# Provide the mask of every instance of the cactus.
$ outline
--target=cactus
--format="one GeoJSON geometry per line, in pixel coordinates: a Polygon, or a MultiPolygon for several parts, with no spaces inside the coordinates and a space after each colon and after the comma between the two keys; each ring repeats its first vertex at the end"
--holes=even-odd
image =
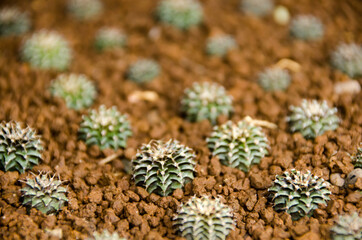
{"type": "Polygon", "coordinates": [[[233,230],[235,224],[234,222],[231,208],[221,202],[219,198],[214,199],[204,196],[200,198],[192,197],[187,203],[182,205],[178,211],[178,213],[174,219],[174,224],[180,232],[182,237],[188,240],[199,240],[203,239],[216,240],[224,240],[231,230],[233,230]]]}
{"type": "Polygon", "coordinates": [[[21,12],[16,8],[7,7],[0,10],[0,36],[18,35],[22,34],[26,32],[30,29],[30,21],[28,15],[25,13],[21,12]]]}
{"type": "Polygon", "coordinates": [[[42,30],[35,33],[23,44],[21,51],[23,60],[30,63],[31,66],[35,68],[46,69],[64,70],[67,69],[70,63],[72,53],[67,41],[63,37],[57,33],[50,31],[42,30]]]}
{"type": "Polygon", "coordinates": [[[126,238],[121,238],[116,231],[111,234],[108,230],[104,230],[103,232],[99,233],[97,232],[93,233],[93,237],[91,238],[86,239],[88,240],[126,240],[126,238]]]}
{"type": "Polygon", "coordinates": [[[223,115],[230,116],[233,110],[232,103],[232,97],[227,94],[223,86],[213,83],[204,82],[202,83],[194,83],[191,88],[186,89],[184,96],[181,102],[181,108],[184,113],[186,113],[186,118],[190,121],[194,122],[199,121],[206,119],[210,120],[212,124],[216,124],[218,116],[223,115]]]}
{"type": "Polygon", "coordinates": [[[132,132],[126,115],[121,115],[115,106],[108,109],[103,105],[101,105],[98,110],[99,111],[93,110],[89,111],[89,116],[83,116],[83,121],[80,126],[79,133],[79,138],[85,141],[86,145],[98,145],[102,149],[114,149],[125,148],[128,137],[132,135],[132,132]]]}
{"type": "Polygon", "coordinates": [[[263,87],[264,90],[269,91],[279,91],[279,90],[283,91],[287,89],[290,84],[291,80],[291,78],[289,74],[286,70],[279,68],[275,67],[273,68],[267,68],[266,70],[259,74],[258,80],[259,84],[263,87]]]}
{"type": "Polygon", "coordinates": [[[141,59],[132,64],[129,69],[128,73],[128,77],[132,80],[138,83],[142,83],[149,82],[155,78],[160,74],[160,67],[158,63],[153,60],[147,59],[141,59]]]}
{"type": "Polygon", "coordinates": [[[326,131],[330,130],[334,130],[338,127],[339,119],[336,114],[338,109],[329,107],[326,101],[319,102],[316,100],[309,100],[303,99],[301,105],[302,106],[291,106],[290,109],[292,111],[291,115],[286,119],[290,124],[290,128],[292,132],[300,132],[306,138],[314,138],[322,134],[326,131]]]}
{"type": "Polygon", "coordinates": [[[68,108],[79,110],[90,106],[93,102],[96,96],[96,89],[93,83],[84,75],[73,74],[65,75],[67,74],[62,74],[52,81],[50,88],[50,91],[53,96],[60,97],[64,99],[68,108]]]}
{"type": "Polygon", "coordinates": [[[69,200],[66,196],[67,190],[66,188],[61,186],[63,182],[59,178],[59,176],[57,180],[54,175],[49,178],[49,173],[41,173],[34,178],[36,179],[27,178],[26,182],[26,186],[21,190],[23,194],[23,205],[27,205],[35,208],[45,214],[50,214],[58,212],[64,205],[69,200]]]}
{"type": "Polygon", "coordinates": [[[315,40],[319,39],[323,36],[324,32],[324,27],[322,23],[319,19],[314,16],[310,15],[299,15],[292,19],[290,27],[290,33],[295,37],[299,39],[306,40],[315,40]]]}
{"type": "Polygon", "coordinates": [[[21,173],[28,169],[31,169],[34,165],[38,165],[42,157],[41,153],[43,149],[41,141],[40,136],[36,135],[35,131],[29,127],[25,128],[26,129],[21,128],[20,124],[16,122],[2,122],[0,125],[0,166],[3,170],[8,171],[17,171],[21,173]]]}
{"type": "Polygon", "coordinates": [[[362,168],[362,147],[360,147],[357,149],[357,153],[352,157],[352,159],[354,163],[355,168],[362,168]]]}
{"type": "Polygon", "coordinates": [[[97,32],[95,40],[95,47],[99,50],[104,50],[108,49],[121,48],[125,46],[127,39],[126,35],[116,28],[102,28],[97,32]]]}
{"type": "Polygon", "coordinates": [[[246,14],[253,15],[257,17],[261,17],[265,16],[271,12],[273,10],[274,4],[273,0],[242,0],[241,3],[241,8],[246,14]]]}
{"type": "Polygon", "coordinates": [[[223,57],[227,52],[237,47],[236,41],[235,40],[232,36],[226,35],[217,35],[219,36],[215,36],[208,39],[206,46],[206,52],[210,55],[214,55],[219,57],[223,57]]]}
{"type": "Polygon", "coordinates": [[[336,68],[345,73],[351,77],[361,76],[362,74],[362,46],[354,43],[349,44],[343,43],[342,42],[332,54],[332,65],[336,68]]]}
{"type": "Polygon", "coordinates": [[[277,175],[273,185],[273,186],[267,190],[273,195],[274,209],[278,212],[285,211],[291,215],[293,221],[306,216],[310,217],[313,213],[314,210],[318,208],[318,204],[322,204],[326,205],[326,201],[330,200],[329,195],[332,193],[328,190],[330,184],[323,179],[313,175],[308,171],[304,174],[299,171],[292,169],[290,172],[286,171],[281,175],[277,175]]]}
{"type": "Polygon", "coordinates": [[[268,140],[260,127],[255,126],[245,121],[240,121],[235,124],[229,121],[220,126],[215,126],[210,137],[206,140],[209,148],[212,152],[213,156],[217,156],[222,164],[248,172],[252,164],[258,164],[263,157],[268,154],[267,147],[269,149],[268,140]]]}
{"type": "Polygon", "coordinates": [[[144,144],[138,152],[132,161],[133,171],[133,177],[137,185],[144,187],[150,193],[155,193],[164,196],[168,196],[176,189],[181,188],[188,182],[194,178],[195,164],[196,166],[195,155],[191,148],[186,147],[175,140],[172,139],[167,142],[153,140],[148,144],[144,144]]]}
{"type": "Polygon", "coordinates": [[[331,229],[331,236],[333,240],[358,240],[362,239],[362,218],[360,217],[359,216],[357,212],[353,212],[352,214],[339,216],[339,218],[336,223],[331,229]]]}
{"type": "Polygon", "coordinates": [[[99,0],[69,0],[68,3],[68,9],[69,13],[78,19],[81,20],[88,20],[96,17],[101,13],[103,9],[103,5],[101,1],[99,0]]]}
{"type": "Polygon", "coordinates": [[[157,9],[157,13],[159,18],[162,22],[167,23],[181,29],[187,29],[191,27],[199,24],[202,20],[203,16],[203,12],[202,7],[197,0],[162,0],[159,4],[157,9]]]}

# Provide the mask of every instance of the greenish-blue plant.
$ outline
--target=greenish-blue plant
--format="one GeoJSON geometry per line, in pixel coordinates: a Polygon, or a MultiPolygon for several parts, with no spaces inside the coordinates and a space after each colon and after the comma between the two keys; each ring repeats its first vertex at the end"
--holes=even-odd
{"type": "Polygon", "coordinates": [[[322,22],[316,17],[312,15],[299,15],[292,19],[290,26],[290,33],[295,37],[299,39],[306,40],[316,40],[322,38],[322,37],[324,33],[324,27],[322,22]]]}
{"type": "Polygon", "coordinates": [[[75,17],[80,20],[88,20],[97,17],[103,10],[103,5],[101,1],[99,0],[68,0],[68,5],[67,5],[69,13],[75,17]]]}
{"type": "Polygon", "coordinates": [[[246,13],[250,15],[253,15],[257,17],[261,17],[265,16],[271,12],[274,6],[274,4],[273,0],[241,0],[241,9],[246,13]]]}
{"type": "Polygon", "coordinates": [[[276,67],[271,67],[273,68],[268,68],[259,74],[258,79],[258,83],[262,86],[264,90],[269,91],[283,91],[287,89],[290,84],[291,80],[291,78],[287,70],[276,67]]]}
{"type": "Polygon", "coordinates": [[[133,63],[129,68],[128,73],[128,77],[133,81],[137,83],[144,83],[152,81],[155,78],[160,74],[161,69],[159,65],[156,61],[149,59],[141,59],[133,63]]]}
{"type": "Polygon", "coordinates": [[[123,32],[116,28],[109,27],[105,27],[98,30],[98,31],[95,38],[95,43],[94,41],[95,47],[99,50],[104,50],[117,48],[121,48],[125,46],[127,39],[127,37],[123,32]]]}
{"type": "Polygon", "coordinates": [[[223,57],[229,51],[236,48],[237,46],[235,39],[232,36],[228,35],[218,35],[216,36],[211,37],[207,40],[206,47],[206,52],[210,55],[218,56],[219,57],[223,57]]]}
{"type": "Polygon", "coordinates": [[[27,14],[22,12],[18,9],[14,7],[5,7],[1,9],[0,10],[0,36],[18,35],[22,34],[26,32],[30,29],[30,20],[27,14]]]}
{"type": "Polygon", "coordinates": [[[354,43],[347,44],[342,42],[332,54],[332,65],[336,68],[345,73],[351,77],[361,76],[362,74],[362,46],[354,43]]]}

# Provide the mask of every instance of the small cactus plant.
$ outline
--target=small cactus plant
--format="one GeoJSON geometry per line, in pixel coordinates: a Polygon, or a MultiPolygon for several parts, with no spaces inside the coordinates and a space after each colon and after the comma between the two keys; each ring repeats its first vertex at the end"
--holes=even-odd
{"type": "Polygon", "coordinates": [[[160,74],[160,67],[158,63],[153,60],[147,59],[140,59],[131,65],[128,72],[128,77],[133,81],[139,83],[144,83],[152,81],[155,78],[160,74]]]}
{"type": "Polygon", "coordinates": [[[352,160],[353,159],[354,164],[355,168],[362,168],[362,147],[360,147],[357,149],[357,153],[353,156],[352,160]]]}
{"type": "Polygon", "coordinates": [[[67,41],[59,34],[52,31],[42,30],[35,33],[27,40],[25,42],[22,47],[21,52],[23,60],[30,63],[31,66],[35,68],[46,69],[64,70],[67,69],[70,63],[72,55],[71,50],[69,46],[67,41]]]}
{"type": "Polygon", "coordinates": [[[144,144],[138,152],[132,161],[133,171],[133,177],[137,185],[144,187],[150,193],[155,193],[162,196],[168,196],[176,189],[181,188],[188,182],[194,178],[195,164],[196,166],[195,155],[191,148],[186,147],[175,140],[170,139],[168,142],[158,141],[152,141],[148,144],[144,144]]]}
{"type": "Polygon", "coordinates": [[[285,172],[281,175],[277,175],[272,187],[267,190],[273,195],[274,209],[278,212],[285,211],[291,215],[293,221],[306,216],[310,217],[313,213],[314,210],[318,208],[318,204],[322,204],[326,205],[326,201],[330,200],[329,195],[332,193],[328,190],[330,184],[323,179],[313,175],[308,171],[304,174],[294,169],[285,172]]]}
{"type": "Polygon", "coordinates": [[[336,223],[331,229],[331,236],[333,240],[358,240],[362,239],[362,219],[358,214],[357,212],[353,212],[352,214],[339,216],[339,218],[336,223]]]}
{"type": "Polygon", "coordinates": [[[202,8],[200,4],[197,0],[162,0],[159,4],[157,9],[157,13],[160,20],[165,23],[169,24],[181,29],[187,29],[191,27],[199,24],[202,20],[203,16],[203,12],[202,8]]]}
{"type": "Polygon", "coordinates": [[[88,20],[96,17],[101,13],[103,9],[103,5],[101,1],[99,0],[68,0],[68,9],[69,13],[75,17],[80,20],[88,20]]]}
{"type": "Polygon", "coordinates": [[[89,107],[93,102],[96,96],[96,89],[94,85],[85,75],[73,74],[63,74],[58,76],[55,80],[53,80],[50,87],[50,91],[53,96],[60,97],[64,99],[68,108],[78,110],[89,107]]]}
{"type": "Polygon", "coordinates": [[[174,224],[180,232],[182,237],[186,238],[188,240],[201,239],[224,240],[232,229],[234,228],[234,222],[231,208],[221,202],[219,198],[213,199],[206,196],[200,197],[202,198],[192,197],[186,204],[182,204],[174,220],[174,224]]]}
{"type": "Polygon", "coordinates": [[[121,115],[115,106],[107,109],[104,105],[101,105],[98,110],[91,110],[88,116],[83,116],[83,121],[80,126],[79,133],[79,138],[85,141],[86,145],[98,145],[102,149],[114,149],[125,148],[127,141],[128,137],[132,135],[132,132],[126,115],[121,115]]]}
{"type": "Polygon", "coordinates": [[[322,23],[319,19],[314,16],[310,15],[299,15],[292,19],[290,27],[290,33],[295,37],[299,39],[306,40],[315,40],[319,39],[323,36],[324,32],[324,27],[322,23]]]}
{"type": "Polygon", "coordinates": [[[30,21],[27,14],[25,13],[20,12],[17,8],[7,7],[0,10],[0,36],[18,35],[27,32],[30,28],[30,21]]]}
{"type": "Polygon", "coordinates": [[[338,127],[339,119],[336,114],[338,109],[329,107],[326,101],[319,102],[316,100],[309,100],[303,99],[301,105],[302,106],[291,106],[290,109],[292,111],[291,115],[286,119],[290,124],[290,128],[292,132],[300,132],[306,138],[314,138],[322,134],[326,131],[330,130],[334,130],[338,127]]]}
{"type": "Polygon", "coordinates": [[[242,0],[241,3],[241,8],[246,14],[253,15],[257,17],[261,17],[265,16],[271,12],[273,10],[274,4],[273,0],[242,0]]]}
{"type": "Polygon", "coordinates": [[[361,76],[362,74],[362,46],[354,43],[349,44],[343,43],[342,42],[332,54],[332,65],[336,68],[345,73],[351,77],[361,76]]]}
{"type": "Polygon", "coordinates": [[[209,38],[207,41],[206,48],[206,52],[210,55],[218,56],[219,57],[223,57],[229,51],[237,47],[236,41],[235,40],[232,36],[228,35],[220,35],[209,38]]]}
{"type": "Polygon", "coordinates": [[[220,126],[215,126],[211,135],[207,140],[208,147],[212,152],[213,156],[217,156],[222,164],[248,172],[253,164],[258,164],[263,157],[268,153],[267,148],[269,148],[268,141],[261,128],[242,120],[235,124],[230,121],[220,126]]]}
{"type": "Polygon", "coordinates": [[[101,51],[104,50],[117,48],[121,48],[125,46],[127,39],[126,35],[116,28],[112,28],[109,27],[105,28],[101,28],[97,33],[95,39],[95,43],[94,43],[96,48],[101,51]]]}
{"type": "Polygon", "coordinates": [[[126,240],[125,238],[121,238],[118,234],[117,232],[110,233],[108,230],[104,230],[103,232],[99,233],[97,232],[93,233],[93,237],[86,239],[89,240],[126,240]]]}
{"type": "Polygon", "coordinates": [[[43,149],[41,141],[40,136],[36,135],[35,131],[29,127],[25,128],[26,129],[21,128],[20,124],[16,122],[2,122],[0,125],[0,166],[3,170],[8,171],[17,171],[21,173],[28,169],[31,169],[34,165],[38,165],[40,160],[43,158],[41,153],[43,149]]]}
{"type": "Polygon", "coordinates": [[[202,83],[194,83],[191,88],[186,89],[183,98],[181,102],[181,108],[184,113],[186,113],[186,118],[190,121],[194,122],[201,121],[206,119],[210,120],[212,124],[216,124],[218,116],[223,115],[230,116],[233,110],[232,103],[232,97],[227,94],[223,86],[218,85],[220,84],[204,82],[202,83]]]}
{"type": "Polygon", "coordinates": [[[59,176],[57,180],[54,174],[51,178],[48,173],[41,173],[33,178],[27,178],[25,187],[21,191],[23,194],[23,204],[28,206],[33,207],[45,214],[50,214],[55,213],[61,210],[65,203],[68,202],[68,198],[66,197],[67,189],[61,186],[63,182],[59,178],[59,176]]]}
{"type": "Polygon", "coordinates": [[[267,68],[266,70],[259,74],[258,79],[259,84],[261,85],[264,90],[269,91],[283,91],[287,89],[290,84],[291,80],[291,78],[287,70],[275,67],[272,68],[267,68]]]}

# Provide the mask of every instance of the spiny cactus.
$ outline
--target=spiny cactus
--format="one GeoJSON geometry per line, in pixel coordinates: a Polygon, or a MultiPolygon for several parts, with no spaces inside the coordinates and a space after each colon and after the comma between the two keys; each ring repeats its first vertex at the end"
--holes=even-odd
{"type": "Polygon", "coordinates": [[[18,35],[24,33],[28,31],[30,27],[30,21],[27,14],[19,11],[17,8],[10,7],[6,7],[0,10],[0,35],[5,36],[14,35],[18,35]]]}
{"type": "Polygon", "coordinates": [[[58,212],[64,205],[69,200],[66,196],[67,190],[66,188],[61,186],[63,182],[58,178],[56,179],[54,174],[51,178],[48,173],[41,173],[33,178],[27,178],[26,182],[26,186],[21,190],[23,194],[23,204],[28,205],[37,209],[45,214],[49,214],[58,212]]]}
{"type": "Polygon", "coordinates": [[[194,178],[195,164],[196,166],[195,155],[192,150],[192,149],[181,144],[177,141],[172,139],[167,142],[153,140],[148,144],[144,144],[138,152],[132,161],[133,169],[133,177],[137,185],[144,187],[150,193],[155,193],[164,196],[168,196],[176,189],[181,188],[188,182],[194,178]]]}
{"type": "Polygon", "coordinates": [[[354,163],[355,168],[362,168],[362,147],[360,147],[357,149],[357,153],[352,157],[352,159],[354,163]]]}
{"type": "Polygon", "coordinates": [[[228,35],[220,35],[209,38],[207,41],[206,47],[206,51],[209,55],[213,55],[217,56],[222,57],[229,51],[237,47],[236,41],[235,40],[232,36],[228,35]]]}
{"type": "Polygon", "coordinates": [[[353,214],[339,216],[339,218],[336,223],[331,229],[331,235],[333,240],[358,240],[362,239],[362,218],[360,217],[359,216],[357,212],[351,213],[353,214]]]}
{"type": "Polygon", "coordinates": [[[42,30],[35,33],[27,40],[25,42],[22,47],[21,52],[23,60],[30,63],[31,66],[35,68],[46,69],[64,70],[67,69],[70,63],[72,55],[71,50],[66,40],[62,36],[55,32],[46,30],[42,30]]]}
{"type": "Polygon", "coordinates": [[[242,0],[241,3],[241,8],[245,13],[259,17],[262,17],[270,13],[272,10],[274,6],[274,4],[273,0],[242,0]]]}
{"type": "Polygon", "coordinates": [[[253,125],[245,121],[240,121],[235,124],[229,121],[220,126],[215,126],[211,135],[207,140],[208,147],[212,152],[213,156],[217,156],[222,164],[248,172],[253,164],[258,164],[263,157],[268,153],[267,148],[269,148],[268,141],[261,128],[253,125]]]}
{"type": "Polygon", "coordinates": [[[275,211],[285,211],[290,214],[293,220],[297,220],[305,216],[310,217],[313,213],[314,210],[318,208],[318,204],[322,204],[326,205],[326,201],[330,200],[329,196],[331,193],[329,190],[329,183],[322,178],[315,176],[308,171],[304,174],[299,171],[293,169],[285,172],[281,175],[277,175],[273,185],[273,186],[267,190],[272,193],[273,197],[274,207],[275,211]]]}
{"type": "Polygon", "coordinates": [[[287,89],[290,84],[291,80],[291,78],[287,70],[275,67],[272,68],[267,68],[266,70],[259,74],[258,80],[259,84],[263,87],[264,90],[269,91],[277,91],[281,90],[282,91],[287,89]]]}
{"type": "Polygon", "coordinates": [[[147,59],[141,59],[132,64],[129,69],[128,73],[128,77],[132,80],[138,83],[142,83],[149,82],[155,78],[160,74],[160,67],[158,63],[153,60],[147,59]]]}
{"type": "Polygon", "coordinates": [[[88,116],[83,116],[83,121],[80,126],[79,133],[79,138],[85,141],[86,145],[98,145],[102,149],[108,149],[106,148],[114,149],[125,148],[127,141],[128,137],[132,135],[132,132],[126,115],[121,115],[115,106],[111,108],[107,109],[104,105],[101,105],[98,110],[98,111],[91,109],[88,116]]]}
{"type": "Polygon", "coordinates": [[[117,232],[110,233],[108,230],[104,230],[103,232],[99,233],[97,232],[93,233],[93,237],[86,239],[89,240],[126,240],[126,238],[121,238],[118,234],[117,232]]]}
{"type": "Polygon", "coordinates": [[[40,136],[36,135],[35,131],[29,127],[25,128],[26,129],[21,128],[20,124],[16,122],[2,122],[0,125],[0,165],[3,170],[8,171],[17,171],[21,173],[28,169],[31,169],[34,165],[38,165],[40,160],[43,158],[41,153],[43,149],[41,141],[40,136]]]}
{"type": "Polygon", "coordinates": [[[89,80],[87,76],[78,74],[63,74],[58,76],[55,80],[53,80],[50,87],[50,91],[53,96],[60,97],[64,99],[68,108],[77,110],[85,108],[90,106],[93,102],[96,96],[96,89],[93,83],[89,80]]]}
{"type": "Polygon", "coordinates": [[[326,101],[319,102],[316,100],[309,100],[303,99],[301,105],[302,106],[291,106],[290,109],[292,111],[291,115],[286,119],[290,124],[290,128],[292,132],[300,132],[306,138],[314,138],[322,134],[326,131],[330,130],[334,130],[338,127],[339,119],[337,115],[337,108],[330,108],[326,101]]]}
{"type": "Polygon", "coordinates": [[[101,28],[97,33],[95,39],[95,47],[99,50],[104,50],[108,49],[121,48],[125,46],[127,39],[126,35],[116,28],[106,27],[108,28],[101,28]]]}
{"type": "Polygon", "coordinates": [[[103,9],[103,5],[101,1],[97,0],[68,0],[68,9],[69,13],[75,17],[80,20],[88,20],[94,18],[99,15],[102,11],[103,9]]]}
{"type": "Polygon", "coordinates": [[[181,108],[184,113],[186,113],[186,118],[190,121],[194,122],[199,121],[206,119],[210,120],[212,124],[216,124],[218,116],[223,115],[230,116],[233,110],[232,103],[232,97],[227,94],[223,86],[215,83],[201,82],[203,83],[194,83],[191,88],[186,89],[183,98],[181,102],[181,108]]]}
{"type": "Polygon", "coordinates": [[[188,240],[199,240],[203,239],[216,240],[224,240],[232,229],[234,228],[234,222],[231,208],[221,202],[219,198],[213,199],[206,196],[200,197],[202,198],[192,197],[186,204],[182,204],[174,220],[174,224],[180,232],[182,237],[186,238],[188,240]]]}
{"type": "Polygon", "coordinates": [[[314,16],[310,15],[300,15],[291,20],[290,31],[293,36],[299,39],[306,40],[314,40],[319,39],[323,36],[324,32],[324,27],[322,23],[319,19],[314,16]]]}
{"type": "Polygon", "coordinates": [[[187,29],[191,27],[199,24],[202,20],[203,16],[203,12],[202,7],[197,0],[162,0],[159,4],[157,10],[158,17],[161,21],[169,24],[181,29],[187,29]]]}
{"type": "Polygon", "coordinates": [[[361,76],[362,74],[362,46],[354,43],[349,44],[343,43],[342,42],[332,54],[332,65],[336,68],[345,73],[351,77],[361,76]]]}

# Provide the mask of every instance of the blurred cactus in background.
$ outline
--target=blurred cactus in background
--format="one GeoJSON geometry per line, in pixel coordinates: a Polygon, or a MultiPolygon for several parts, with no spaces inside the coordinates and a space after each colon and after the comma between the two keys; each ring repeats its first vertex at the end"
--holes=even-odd
{"type": "Polygon", "coordinates": [[[127,40],[127,36],[118,29],[116,28],[112,28],[108,27],[106,28],[101,28],[97,33],[95,39],[95,47],[99,50],[104,50],[117,48],[121,48],[125,46],[127,40]]]}
{"type": "Polygon", "coordinates": [[[12,7],[7,7],[0,9],[0,36],[18,35],[22,34],[26,32],[30,29],[30,20],[27,14],[20,11],[16,8],[12,7]]]}
{"type": "Polygon", "coordinates": [[[287,70],[282,69],[280,68],[275,67],[271,68],[268,68],[259,74],[258,79],[259,84],[263,87],[264,90],[269,91],[283,91],[287,89],[290,84],[291,80],[291,78],[287,70]]]}
{"type": "Polygon", "coordinates": [[[331,236],[333,240],[361,240],[362,238],[362,219],[358,214],[357,212],[353,212],[352,214],[339,216],[338,220],[337,221],[334,226],[330,229],[331,231],[331,236]]]}
{"type": "Polygon", "coordinates": [[[133,81],[137,83],[144,83],[152,81],[155,78],[159,75],[161,70],[159,65],[156,61],[149,59],[142,59],[137,61],[131,65],[128,71],[128,77],[133,81]]]}
{"type": "Polygon", "coordinates": [[[332,65],[336,68],[345,73],[351,77],[361,76],[362,74],[362,46],[354,43],[349,44],[343,43],[342,42],[332,54],[332,65]]]}
{"type": "Polygon", "coordinates": [[[206,52],[210,55],[214,55],[219,57],[223,57],[229,51],[237,47],[236,41],[235,40],[232,36],[228,35],[216,35],[218,36],[210,37],[207,41],[206,48],[206,52]]]}
{"type": "Polygon", "coordinates": [[[259,17],[261,17],[265,16],[271,12],[273,10],[274,4],[273,0],[241,0],[241,8],[245,13],[259,17]]]}
{"type": "Polygon", "coordinates": [[[322,38],[324,33],[324,27],[322,23],[319,19],[314,16],[310,15],[299,15],[292,19],[290,26],[290,31],[293,36],[299,39],[306,40],[316,40],[322,38]]]}
{"type": "Polygon", "coordinates": [[[88,20],[97,17],[103,10],[103,5],[101,1],[99,0],[68,0],[68,9],[69,13],[78,19],[81,20],[88,20]]]}
{"type": "Polygon", "coordinates": [[[70,63],[72,57],[72,53],[68,43],[62,36],[55,32],[45,30],[41,30],[33,34],[30,38],[26,40],[22,47],[21,52],[23,60],[30,63],[31,67],[43,69],[48,69],[63,70],[67,69],[70,63]]]}

